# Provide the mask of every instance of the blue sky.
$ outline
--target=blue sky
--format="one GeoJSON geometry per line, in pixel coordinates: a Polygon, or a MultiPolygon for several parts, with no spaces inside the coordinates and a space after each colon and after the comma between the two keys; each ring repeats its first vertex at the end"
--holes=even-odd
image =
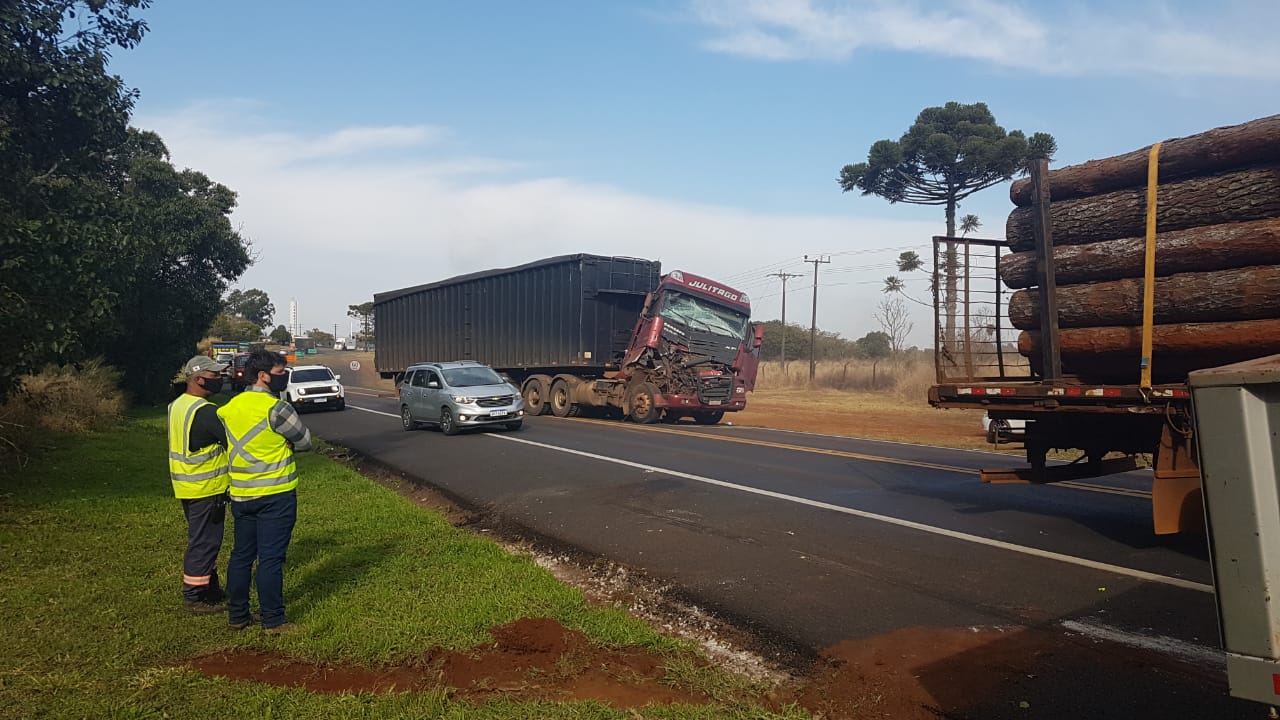
{"type": "MultiPolygon", "coordinates": [[[[1061,165],[1133,150],[1151,142],[1275,113],[1280,99],[1280,45],[1267,35],[1280,23],[1280,4],[1269,0],[1199,2],[1004,2],[1000,0],[776,0],[662,0],[655,2],[224,2],[158,2],[144,14],[152,30],[136,50],[117,53],[111,67],[142,93],[134,124],[161,132],[179,165],[194,166],[241,193],[236,220],[261,258],[240,283],[268,291],[286,323],[289,297],[298,298],[303,328],[346,326],[345,308],[383,290],[578,251],[649,257],[736,285],[754,296],[758,318],[777,318],[780,298],[768,272],[805,270],[804,254],[835,253],[822,284],[819,325],[855,338],[873,329],[879,282],[900,249],[921,246],[942,229],[941,210],[842,194],[834,181],[842,164],[863,160],[872,141],[901,135],[922,108],[952,100],[987,103],[1005,128],[1055,134],[1061,165]]],[[[961,210],[982,216],[985,236],[1001,237],[1009,205],[1005,185],[974,196],[961,210]]],[[[789,320],[800,321],[811,285],[793,280],[789,320]]],[[[919,310],[912,342],[928,345],[929,312],[919,310]]]]}

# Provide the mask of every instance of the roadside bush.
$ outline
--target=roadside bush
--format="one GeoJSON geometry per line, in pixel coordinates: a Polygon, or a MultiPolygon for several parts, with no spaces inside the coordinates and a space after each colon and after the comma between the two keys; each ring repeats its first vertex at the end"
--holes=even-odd
{"type": "Polygon", "coordinates": [[[39,373],[22,377],[19,389],[0,408],[0,467],[6,468],[15,464],[22,464],[44,433],[82,433],[114,424],[121,419],[126,406],[125,398],[119,388],[121,373],[98,359],[94,359],[77,366],[49,366],[39,373]]]}
{"type": "MultiPolygon", "coordinates": [[[[915,398],[922,397],[934,380],[934,369],[932,364],[913,357],[887,359],[876,361],[865,359],[823,360],[816,364],[813,386],[818,388],[854,392],[870,392],[915,398]]],[[[807,361],[790,361],[785,370],[779,360],[761,363],[756,389],[765,391],[774,390],[801,389],[810,387],[809,376],[809,365],[807,361]]]]}

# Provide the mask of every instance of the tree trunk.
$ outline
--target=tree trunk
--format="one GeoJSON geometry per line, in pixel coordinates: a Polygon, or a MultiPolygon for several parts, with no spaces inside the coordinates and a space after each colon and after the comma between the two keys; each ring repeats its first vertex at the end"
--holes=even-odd
{"type": "MultiPolygon", "coordinates": [[[[1154,382],[1183,382],[1187,372],[1280,353],[1280,319],[1232,322],[1156,325],[1153,334],[1152,372],[1154,382]]],[[[1132,383],[1138,380],[1141,348],[1141,327],[1096,327],[1061,330],[1059,338],[1064,368],[1087,382],[1112,383],[1132,383]]],[[[1022,332],[1018,341],[1019,352],[1035,361],[1038,356],[1040,332],[1022,332]]]]}
{"type": "MultiPolygon", "coordinates": [[[[1155,272],[1161,277],[1183,272],[1208,271],[1259,265],[1280,264],[1280,218],[1249,222],[1210,226],[1158,234],[1155,272]]],[[[1144,272],[1145,238],[1127,238],[1082,245],[1055,247],[1056,280],[1060,286],[1141,276],[1144,272]]],[[[1009,288],[1028,288],[1037,284],[1035,251],[1008,254],[1000,260],[1000,278],[1009,288]]]]}
{"type": "MultiPolygon", "coordinates": [[[[1160,150],[1159,167],[1161,182],[1197,175],[1203,175],[1260,163],[1280,162],[1280,114],[1232,126],[1221,127],[1191,136],[1164,141],[1160,150]]],[[[1109,192],[1145,184],[1150,146],[1134,152],[1057,169],[1049,173],[1052,202],[1109,192]]],[[[1029,207],[1032,203],[1032,185],[1029,179],[1020,179],[1012,184],[1009,197],[1016,206],[1029,207]]]]}
{"type": "MultiPolygon", "coordinates": [[[[1280,217],[1280,166],[1273,165],[1203,177],[1199,177],[1160,185],[1157,210],[1157,226],[1159,230],[1170,231],[1218,224],[1280,217]]],[[[1145,235],[1146,192],[1143,187],[1105,194],[1053,203],[1050,208],[1054,245],[1073,245],[1145,235]]],[[[1016,251],[1034,250],[1033,208],[1015,208],[1008,218],[1005,236],[1016,251]]]]}
{"type": "MultiPolygon", "coordinates": [[[[1154,322],[1158,324],[1212,322],[1280,318],[1280,266],[1261,266],[1202,273],[1184,273],[1156,279],[1154,298],[1154,322]]],[[[1143,282],[1140,277],[1113,281],[1059,287],[1056,296],[1060,328],[1139,325],[1142,321],[1143,282]]],[[[1036,289],[1015,291],[1009,301],[1009,318],[1015,328],[1026,330],[1039,328],[1040,290],[1036,289]]]]}

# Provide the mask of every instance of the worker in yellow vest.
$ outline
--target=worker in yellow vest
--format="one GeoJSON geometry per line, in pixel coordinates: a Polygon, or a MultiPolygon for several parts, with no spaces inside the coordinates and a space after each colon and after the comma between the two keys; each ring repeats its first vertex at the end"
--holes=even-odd
{"type": "Polygon", "coordinates": [[[249,602],[253,565],[257,561],[256,584],[264,633],[277,634],[297,629],[286,617],[283,594],[283,568],[296,519],[298,474],[293,452],[311,449],[310,434],[291,405],[278,397],[289,381],[284,357],[261,349],[247,357],[244,376],[249,387],[217,411],[228,435],[231,512],[234,519],[234,545],[229,563],[227,581],[229,624],[234,631],[253,625],[249,602]]]}
{"type": "Polygon", "coordinates": [[[217,407],[206,399],[221,390],[226,365],[204,355],[197,355],[185,363],[186,389],[168,407],[167,419],[170,473],[174,494],[181,502],[188,527],[188,540],[183,565],[183,587],[184,609],[195,614],[221,613],[225,608],[225,595],[220,586],[217,570],[217,561],[223,539],[229,481],[226,432],[217,414],[217,407]]]}

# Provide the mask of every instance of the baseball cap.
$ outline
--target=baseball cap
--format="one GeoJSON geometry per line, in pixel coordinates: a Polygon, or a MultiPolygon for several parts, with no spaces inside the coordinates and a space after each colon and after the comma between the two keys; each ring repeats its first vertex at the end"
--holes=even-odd
{"type": "Polygon", "coordinates": [[[209,371],[217,373],[223,372],[228,366],[226,363],[221,363],[206,355],[196,355],[187,361],[184,365],[185,372],[189,376],[201,371],[209,371]]]}

